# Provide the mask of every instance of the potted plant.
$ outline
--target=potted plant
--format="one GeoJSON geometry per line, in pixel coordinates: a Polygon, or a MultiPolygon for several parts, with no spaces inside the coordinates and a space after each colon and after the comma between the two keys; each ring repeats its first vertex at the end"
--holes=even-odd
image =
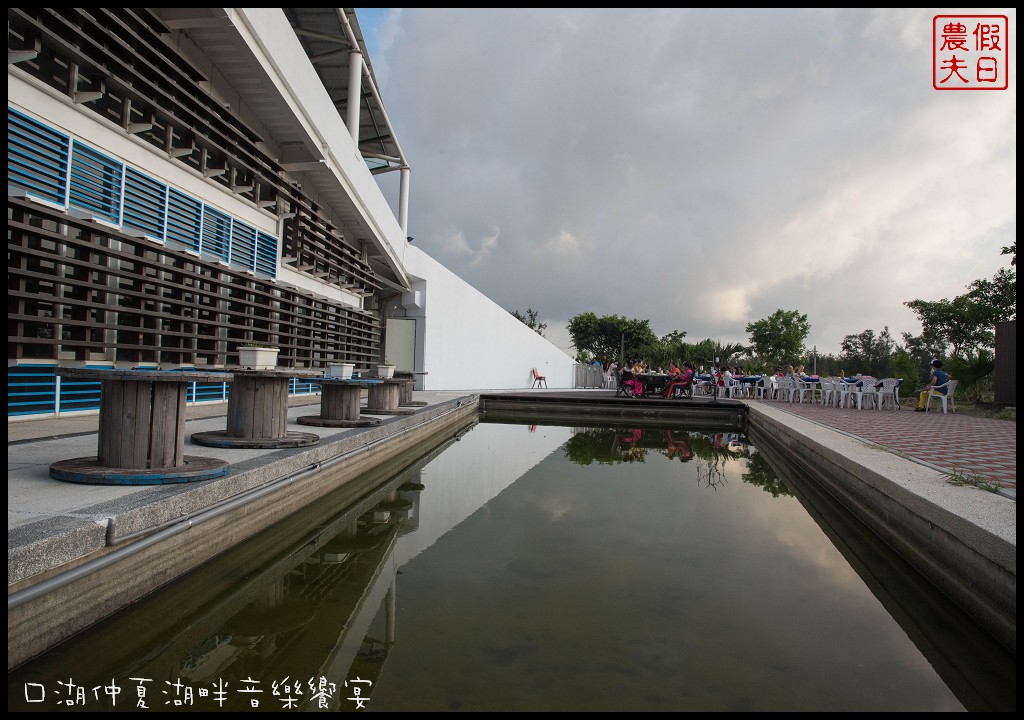
{"type": "Polygon", "coordinates": [[[351,379],[354,369],[354,363],[342,362],[340,363],[328,364],[328,377],[343,379],[351,379]]]}
{"type": "Polygon", "coordinates": [[[385,359],[385,363],[377,366],[377,375],[381,378],[393,378],[395,370],[395,366],[387,359],[385,359]]]}
{"type": "Polygon", "coordinates": [[[245,368],[255,370],[268,370],[276,368],[279,348],[263,343],[254,341],[250,341],[238,347],[239,365],[245,368]]]}

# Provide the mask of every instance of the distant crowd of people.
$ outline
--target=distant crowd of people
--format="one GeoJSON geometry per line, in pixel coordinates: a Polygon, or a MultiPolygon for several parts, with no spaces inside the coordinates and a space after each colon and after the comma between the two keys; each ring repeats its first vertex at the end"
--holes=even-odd
{"type": "MultiPolygon", "coordinates": [[[[616,361],[606,364],[594,360],[595,367],[604,368],[605,386],[610,388],[625,387],[630,395],[641,397],[645,391],[644,382],[637,377],[656,373],[669,376],[660,395],[664,398],[678,397],[682,394],[692,394],[693,387],[699,382],[725,387],[733,383],[734,379],[744,382],[760,380],[762,376],[750,373],[741,366],[710,367],[706,373],[703,366],[698,370],[692,362],[686,361],[681,366],[675,361],[670,363],[667,369],[663,366],[652,367],[642,357],[625,361],[621,369],[616,361]]],[[[934,387],[938,393],[946,394],[946,385],[952,376],[942,369],[942,362],[936,358],[931,364],[932,368],[929,384],[919,391],[918,411],[924,411],[929,393],[934,387]]],[[[790,365],[785,369],[777,365],[771,374],[778,377],[791,377],[797,382],[812,383],[821,381],[817,374],[808,374],[803,365],[790,365]]],[[[841,369],[838,377],[857,387],[863,386],[864,377],[847,377],[841,369]]]]}

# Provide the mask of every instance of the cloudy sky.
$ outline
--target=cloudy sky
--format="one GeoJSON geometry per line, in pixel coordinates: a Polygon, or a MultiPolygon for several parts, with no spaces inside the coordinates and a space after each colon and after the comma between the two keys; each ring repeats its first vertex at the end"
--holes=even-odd
{"type": "Polygon", "coordinates": [[[1016,241],[1016,119],[1015,10],[416,9],[358,10],[386,108],[411,168],[410,229],[416,244],[506,309],[537,309],[553,343],[568,349],[567,319],[585,311],[648,319],[657,335],[685,330],[687,339],[747,343],[746,325],[781,309],[805,313],[812,327],[806,346],[837,353],[844,336],[888,327],[896,339],[921,327],[904,301],[955,297],[972,281],[1009,265],[999,249],[1016,241]],[[934,14],[1007,14],[1010,28],[1008,91],[938,91],[932,88],[932,21],[934,14]]]}

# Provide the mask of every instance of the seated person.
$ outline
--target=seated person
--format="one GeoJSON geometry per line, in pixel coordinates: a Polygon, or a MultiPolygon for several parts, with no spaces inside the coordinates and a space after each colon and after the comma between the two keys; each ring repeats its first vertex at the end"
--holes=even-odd
{"type": "Polygon", "coordinates": [[[819,375],[809,375],[807,374],[803,365],[798,365],[795,371],[795,375],[796,379],[802,382],[819,382],[819,375]]]}
{"type": "Polygon", "coordinates": [[[670,392],[669,388],[673,382],[675,382],[680,377],[681,372],[677,364],[674,361],[669,363],[668,370],[663,373],[669,375],[662,391],[662,396],[666,398],[670,397],[670,392]]]}
{"type": "Polygon", "coordinates": [[[605,388],[615,388],[618,380],[618,363],[613,361],[608,367],[604,377],[604,384],[605,388]]]}
{"type": "Polygon", "coordinates": [[[717,382],[718,386],[723,387],[730,386],[733,375],[728,366],[721,366],[717,382]]]}
{"type": "MultiPolygon", "coordinates": [[[[940,360],[934,359],[931,364],[932,368],[930,380],[928,384],[919,394],[919,401],[918,406],[914,411],[921,412],[925,412],[927,407],[928,397],[933,387],[945,385],[951,377],[946,371],[941,369],[943,364],[940,360]]],[[[942,394],[947,394],[947,388],[940,387],[935,391],[942,394]]]]}
{"type": "Polygon", "coordinates": [[[676,389],[684,390],[691,387],[694,379],[694,368],[691,362],[685,362],[682,371],[677,366],[673,365],[671,370],[675,371],[671,376],[665,387],[663,398],[670,398],[674,396],[676,389]]]}
{"type": "Polygon", "coordinates": [[[638,369],[637,363],[627,363],[624,364],[621,373],[621,384],[626,387],[629,393],[634,396],[641,396],[643,389],[642,382],[634,377],[634,374],[643,371],[638,369]]]}

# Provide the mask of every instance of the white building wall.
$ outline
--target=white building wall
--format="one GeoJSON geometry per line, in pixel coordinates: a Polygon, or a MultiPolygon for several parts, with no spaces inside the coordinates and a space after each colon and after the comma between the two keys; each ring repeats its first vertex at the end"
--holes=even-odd
{"type": "Polygon", "coordinates": [[[406,242],[405,235],[377,183],[366,166],[333,103],[309,67],[309,62],[294,34],[280,32],[281,23],[287,23],[280,8],[229,9],[229,15],[270,77],[277,81],[284,97],[290,100],[298,122],[307,129],[313,144],[321,148],[325,162],[354,200],[366,220],[388,244],[390,254],[404,264],[406,272],[421,279],[414,289],[422,291],[422,307],[409,309],[406,316],[417,317],[417,368],[427,371],[416,388],[427,390],[468,390],[529,388],[532,384],[531,369],[535,367],[546,377],[548,387],[572,388],[574,360],[439,263],[406,242]]]}
{"type": "Polygon", "coordinates": [[[408,244],[403,253],[407,273],[424,281],[416,287],[422,291],[422,309],[408,311],[408,316],[419,317],[417,356],[427,374],[423,377],[422,390],[472,390],[529,388],[532,384],[531,369],[536,367],[550,388],[573,388],[574,360],[562,350],[515,318],[508,312],[418,248],[408,244]]]}
{"type": "Polygon", "coordinates": [[[348,194],[367,223],[377,230],[378,237],[386,239],[392,256],[405,243],[405,235],[337,110],[312,67],[297,38],[292,32],[281,32],[281,27],[288,27],[288,21],[280,8],[229,8],[229,15],[268,75],[278,84],[283,96],[291,105],[297,122],[309,134],[311,147],[318,148],[325,164],[348,194]]]}

